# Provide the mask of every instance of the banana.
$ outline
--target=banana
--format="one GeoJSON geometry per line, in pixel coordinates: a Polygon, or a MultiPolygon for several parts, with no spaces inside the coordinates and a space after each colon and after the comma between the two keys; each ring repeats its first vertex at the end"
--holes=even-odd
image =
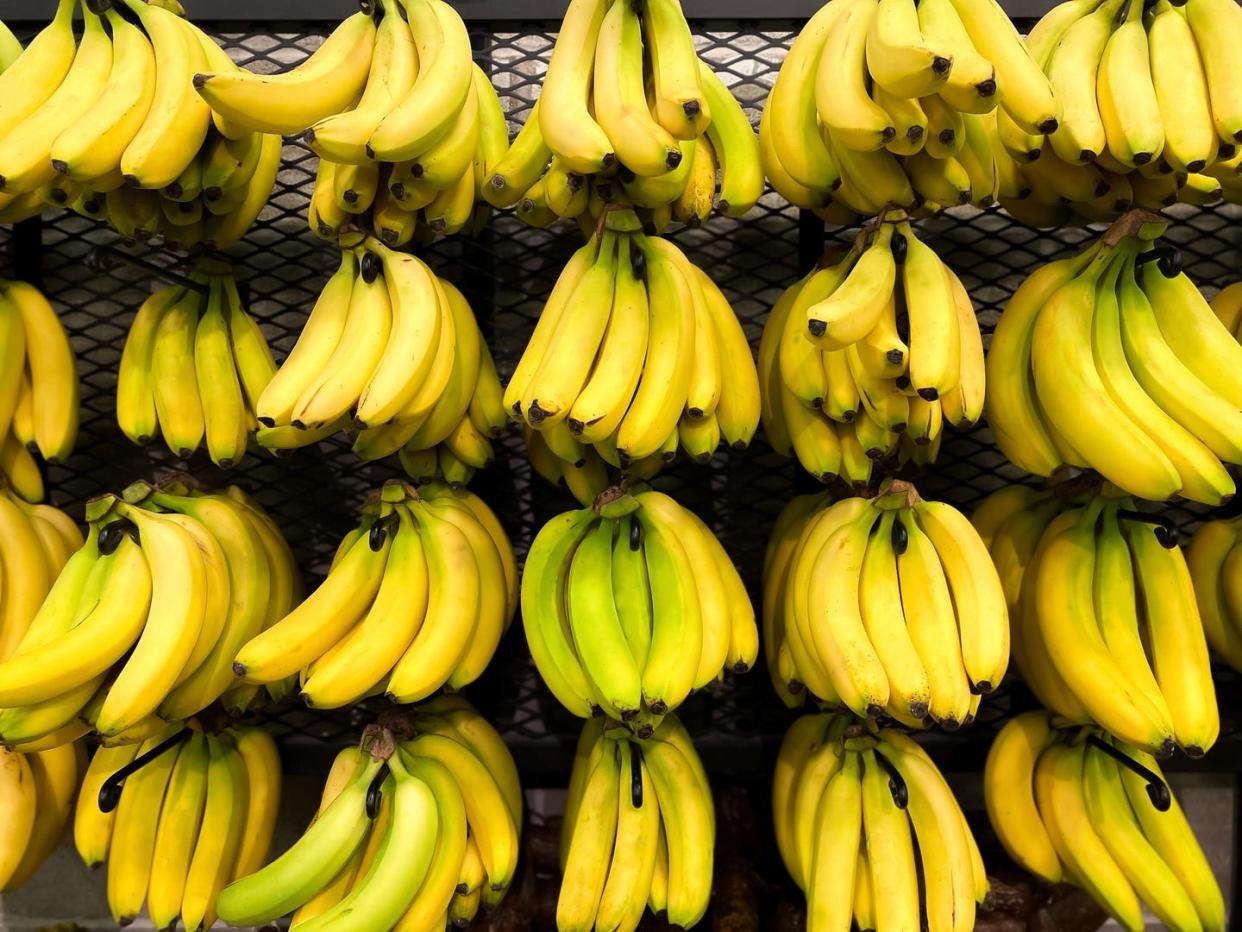
{"type": "Polygon", "coordinates": [[[1042,71],[1039,62],[1002,9],[987,0],[950,0],[962,21],[969,37],[981,55],[993,64],[1002,93],[1001,106],[1013,121],[1026,133],[1055,134],[1059,126],[1060,106],[1054,95],[1053,87],[1042,71]]]}
{"type": "Polygon", "coordinates": [[[1076,164],[1095,160],[1106,148],[1107,140],[1097,95],[1097,75],[1119,10],[1125,0],[1105,0],[1098,9],[1074,23],[1067,30],[1051,56],[1046,67],[1048,78],[1062,111],[1060,126],[1049,138],[1055,152],[1065,163],[1076,164]]]}
{"type": "Polygon", "coordinates": [[[237,752],[243,761],[246,779],[246,811],[242,821],[245,827],[229,881],[247,875],[259,869],[266,862],[279,812],[282,776],[279,752],[269,732],[261,728],[244,728],[232,733],[237,752]]]}
{"type": "Polygon", "coordinates": [[[37,111],[58,89],[71,69],[77,50],[73,29],[73,17],[77,4],[76,0],[58,0],[51,22],[30,41],[25,49],[0,75],[0,138],[5,137],[31,114],[37,111]]]}
{"type": "Polygon", "coordinates": [[[61,844],[67,826],[71,818],[80,778],[80,765],[86,761],[80,744],[68,743],[52,748],[28,752],[28,760],[34,785],[34,798],[37,804],[29,842],[18,866],[3,886],[6,891],[21,887],[61,844]]]}
{"type": "Polygon", "coordinates": [[[924,151],[933,158],[944,160],[957,155],[965,145],[965,123],[963,115],[950,107],[938,94],[920,99],[920,104],[927,118],[927,130],[924,151]]]}
{"type": "MultiPolygon", "coordinates": [[[[116,921],[132,922],[140,913],[146,897],[162,807],[168,785],[181,750],[177,748],[162,754],[126,780],[116,811],[108,857],[107,895],[110,910],[116,921]]],[[[180,725],[167,727],[141,745],[139,755],[152,750],[179,729],[180,725]]]]}
{"type": "Polygon", "coordinates": [[[75,848],[87,868],[95,869],[107,861],[116,818],[116,810],[104,814],[98,807],[99,792],[104,782],[117,771],[135,758],[140,748],[140,744],[131,744],[110,748],[102,747],[96,750],[86,771],[79,792],[79,803],[75,810],[73,834],[75,848]]]}
{"type": "Polygon", "coordinates": [[[912,388],[924,399],[930,401],[948,393],[957,385],[960,378],[960,350],[959,317],[952,285],[945,267],[933,251],[919,240],[907,222],[898,226],[907,243],[907,254],[902,269],[902,285],[909,319],[910,345],[909,376],[912,388]]]}
{"type": "Polygon", "coordinates": [[[675,247],[659,238],[648,238],[638,244],[646,260],[648,300],[651,311],[647,356],[636,394],[618,429],[616,437],[618,452],[623,460],[633,462],[655,453],[669,436],[684,405],[691,373],[691,361],[694,350],[694,317],[693,299],[688,282],[670,253],[675,247]]]}
{"type": "Polygon", "coordinates": [[[19,868],[34,828],[37,807],[36,788],[30,764],[25,755],[7,750],[0,750],[0,812],[4,814],[7,830],[4,844],[0,848],[0,886],[6,889],[10,879],[19,868]]]}
{"type": "MultiPolygon", "coordinates": [[[[815,104],[821,120],[843,147],[861,151],[876,150],[895,138],[896,130],[886,112],[868,96],[865,83],[867,50],[870,35],[877,20],[877,6],[868,0],[847,0],[826,37],[815,81],[815,104]]],[[[891,0],[886,0],[886,5],[897,5],[891,0]]]]}
{"type": "Polygon", "coordinates": [[[44,459],[51,463],[61,462],[71,453],[77,436],[79,412],[79,383],[76,358],[63,325],[56,312],[44,296],[34,286],[21,282],[8,282],[2,286],[7,298],[21,314],[26,343],[27,361],[33,389],[32,401],[35,441],[44,459]]]}
{"type": "Polygon", "coordinates": [[[1175,735],[1180,746],[1192,757],[1199,757],[1215,743],[1220,727],[1215,692],[1211,687],[1208,652],[1194,597],[1193,583],[1181,549],[1162,546],[1151,526],[1140,525],[1127,528],[1127,536],[1134,563],[1136,581],[1144,596],[1145,635],[1153,658],[1156,678],[1171,713],[1175,735]]]}
{"type": "Polygon", "coordinates": [[[511,207],[532,187],[543,173],[551,157],[551,152],[543,137],[539,117],[540,103],[537,99],[528,114],[526,121],[501,158],[490,167],[490,172],[481,192],[482,197],[491,205],[498,208],[511,207]]]}
{"type": "Polygon", "coordinates": [[[646,909],[660,832],[660,812],[653,782],[636,743],[627,743],[619,746],[620,770],[618,785],[619,796],[615,846],[594,924],[598,929],[613,929],[636,927],[646,909]]]}
{"type": "Polygon", "coordinates": [[[846,752],[841,766],[828,783],[815,815],[815,841],[808,873],[807,909],[808,928],[837,929],[849,928],[852,915],[863,820],[862,760],[857,752],[846,752]]]}
{"type": "Polygon", "coordinates": [[[1242,34],[1242,17],[1235,5],[1211,0],[1196,0],[1185,5],[1185,15],[1200,51],[1211,98],[1211,108],[1216,129],[1220,139],[1226,142],[1242,142],[1242,96],[1230,81],[1232,65],[1228,54],[1233,42],[1242,34]]]}
{"type": "Polygon", "coordinates": [[[366,146],[380,124],[411,90],[419,73],[419,61],[410,27],[397,9],[392,9],[379,23],[370,60],[366,88],[356,106],[347,112],[335,113],[316,123],[306,132],[305,139],[312,150],[322,158],[342,164],[363,165],[367,159],[366,146]]]}
{"type": "Polygon", "coordinates": [[[444,914],[455,897],[457,883],[468,848],[467,817],[464,800],[452,773],[439,762],[425,758],[411,760],[408,768],[412,777],[427,785],[435,798],[438,832],[434,851],[431,855],[429,867],[410,904],[394,928],[415,930],[435,927],[436,920],[444,914]]]}
{"type": "Polygon", "coordinates": [[[291,848],[259,871],[229,884],[217,897],[216,907],[221,919],[233,925],[256,925],[281,916],[306,902],[332,879],[363,843],[371,824],[366,817],[366,798],[371,784],[383,763],[364,753],[363,761],[341,774],[343,786],[332,801],[323,803],[318,817],[291,848]]]}
{"type": "Polygon", "coordinates": [[[1184,888],[1144,835],[1125,794],[1116,763],[1103,752],[1093,748],[1087,748],[1084,755],[1083,788],[1087,812],[1110,853],[1127,877],[1140,899],[1149,906],[1161,921],[1173,929],[1202,929],[1194,906],[1184,888]]]}
{"type": "Polygon", "coordinates": [[[891,293],[896,276],[896,264],[891,249],[893,226],[884,223],[850,270],[843,283],[828,296],[807,308],[805,314],[811,342],[822,349],[840,350],[858,342],[874,329],[891,293]]]}
{"type": "Polygon", "coordinates": [[[743,217],[757,202],[764,191],[764,175],[758,140],[749,118],[732,93],[705,62],[699,62],[699,80],[711,118],[706,133],[720,165],[720,188],[717,209],[726,216],[743,217]]]}
{"type": "MultiPolygon", "coordinates": [[[[155,325],[155,335],[151,350],[151,371],[154,403],[157,421],[169,449],[182,458],[188,458],[199,445],[205,432],[205,427],[194,362],[194,340],[200,313],[201,297],[197,291],[188,289],[181,297],[167,307],[155,325]]],[[[143,368],[140,357],[134,361],[140,374],[143,368]]],[[[136,348],[138,353],[143,352],[141,342],[136,348]]]]}
{"type": "Polygon", "coordinates": [[[866,41],[866,67],[874,83],[890,94],[902,98],[918,98],[937,93],[948,81],[954,62],[951,51],[923,34],[918,10],[912,0],[879,0],[866,41]]]}
{"type": "Polygon", "coordinates": [[[1226,574],[1224,570],[1237,539],[1237,533],[1231,523],[1217,520],[1206,523],[1196,532],[1185,555],[1194,585],[1197,604],[1207,640],[1214,651],[1236,668],[1242,657],[1238,648],[1237,624],[1230,594],[1232,576],[1226,574]]]}
{"type": "Polygon", "coordinates": [[[412,702],[430,695],[447,680],[469,649],[469,639],[474,631],[474,618],[487,606],[481,594],[482,579],[478,560],[465,533],[433,507],[415,508],[429,579],[426,615],[413,640],[394,668],[386,688],[387,695],[403,702],[412,702]]]}
{"type": "MultiPolygon", "coordinates": [[[[1176,798],[1171,798],[1171,806],[1165,813],[1156,810],[1147,792],[1147,782],[1128,768],[1119,767],[1118,771],[1131,806],[1148,841],[1173,872],[1193,903],[1204,930],[1220,930],[1226,927],[1226,911],[1220,888],[1176,798]]],[[[1133,747],[1120,747],[1122,751],[1159,776],[1162,772],[1153,757],[1133,747]]]]}
{"type": "Polygon", "coordinates": [[[953,108],[963,113],[980,114],[993,112],[1000,101],[996,72],[992,63],[979,53],[959,15],[949,0],[931,0],[917,4],[918,24],[924,38],[940,50],[953,62],[947,78],[937,93],[953,108]]]}
{"type": "Polygon", "coordinates": [[[894,804],[888,776],[881,768],[873,751],[862,755],[863,772],[861,779],[861,815],[865,839],[866,863],[871,872],[866,882],[856,874],[856,891],[859,884],[869,882],[872,890],[883,895],[874,896],[874,928],[913,928],[920,923],[920,907],[917,877],[909,816],[894,804]]]}
{"type": "Polygon", "coordinates": [[[613,165],[618,160],[608,135],[591,114],[589,106],[594,60],[607,4],[602,0],[572,0],[562,21],[540,95],[541,105],[537,114],[540,131],[549,149],[574,171],[586,175],[595,174],[613,165]]]}
{"type": "Polygon", "coordinates": [[[1131,166],[1146,164],[1159,157],[1164,150],[1165,134],[1157,94],[1153,83],[1147,33],[1143,23],[1143,6],[1129,1],[1122,14],[1125,18],[1114,30],[1104,49],[1097,76],[1097,96],[1100,115],[1105,129],[1109,153],[1124,165],[1131,166]]]}
{"type": "Polygon", "coordinates": [[[700,63],[689,28],[679,4],[671,0],[655,0],[644,8],[643,23],[645,44],[651,51],[652,93],[652,110],[659,123],[677,139],[692,139],[702,135],[712,119],[712,111],[700,83],[700,63]]]}
{"type": "Polygon", "coordinates": [[[1040,711],[1021,714],[1007,722],[995,738],[989,750],[984,770],[984,797],[989,819],[1007,853],[1023,868],[1049,883],[1061,883],[1063,872],[1061,862],[1036,803],[1033,784],[1036,761],[1053,740],[1048,714],[1040,711]]]}
{"type": "Polygon", "coordinates": [[[606,229],[600,240],[599,253],[594,264],[573,293],[574,313],[558,321],[556,330],[542,353],[542,358],[521,398],[521,409],[528,423],[537,430],[546,422],[550,426],[566,419],[573,404],[584,388],[605,333],[614,298],[618,255],[616,234],[606,229]]]}
{"type": "Polygon", "coordinates": [[[353,545],[335,570],[315,592],[283,618],[268,627],[239,650],[233,666],[236,674],[251,682],[274,683],[299,671],[321,656],[345,634],[372,603],[381,584],[392,541],[390,535],[384,535],[377,550],[372,550],[370,541],[365,535],[353,545]]]}
{"type": "Polygon", "coordinates": [[[580,792],[580,802],[571,826],[567,813],[568,845],[562,844],[563,856],[568,855],[562,868],[564,876],[557,904],[557,927],[563,929],[589,930],[593,928],[608,878],[610,862],[618,821],[617,800],[621,784],[619,755],[623,749],[615,742],[604,738],[599,754],[588,772],[585,767],[580,792]]]}
{"type": "Polygon", "coordinates": [[[222,308],[224,298],[222,281],[213,280],[209,299],[195,331],[194,346],[194,367],[202,407],[207,447],[213,461],[222,468],[229,468],[244,456],[247,433],[247,412],[232,353],[228,326],[222,308]]]}
{"type": "Polygon", "coordinates": [[[1151,73],[1161,120],[1165,130],[1164,160],[1177,171],[1197,171],[1213,161],[1219,142],[1212,111],[1207,80],[1201,51],[1186,16],[1166,1],[1156,4],[1148,29],[1151,73]]]}
{"type": "Polygon", "coordinates": [[[1134,890],[1096,831],[1087,810],[1082,780],[1085,746],[1054,746],[1042,753],[1036,769],[1035,785],[1041,812],[1060,855],[1077,880],[1090,892],[1097,902],[1126,929],[1140,930],[1144,927],[1140,905],[1134,890]]]}
{"type": "Polygon", "coordinates": [[[383,355],[391,332],[393,317],[391,297],[386,283],[378,273],[381,264],[378,257],[368,260],[365,252],[360,262],[360,275],[355,281],[345,322],[338,343],[319,376],[301,393],[291,412],[293,426],[311,428],[329,423],[354,408],[383,355]]]}
{"type": "Polygon", "coordinates": [[[207,795],[209,750],[207,737],[200,733],[195,733],[178,755],[168,785],[165,804],[161,809],[152,857],[148,896],[148,911],[154,924],[159,928],[170,928],[180,916],[187,877],[202,823],[207,795]]]}
{"type": "Polygon", "coordinates": [[[873,99],[887,112],[896,131],[895,138],[884,147],[895,155],[911,156],[922,150],[925,142],[927,126],[927,117],[917,98],[904,98],[893,95],[877,84],[873,84],[871,91],[873,99]]]}
{"type": "Polygon", "coordinates": [[[360,11],[344,20],[312,55],[292,71],[276,75],[256,75],[241,69],[193,74],[193,88],[212,110],[237,126],[255,132],[288,135],[299,134],[328,116],[346,111],[362,92],[369,72],[377,31],[373,17],[360,11]]]}

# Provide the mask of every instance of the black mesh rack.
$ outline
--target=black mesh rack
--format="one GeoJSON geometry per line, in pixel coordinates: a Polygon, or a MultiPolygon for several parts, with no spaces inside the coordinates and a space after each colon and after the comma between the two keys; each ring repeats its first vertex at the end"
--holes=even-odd
{"type": "MultiPolygon", "coordinates": [[[[311,582],[317,580],[368,490],[401,472],[395,462],[360,463],[340,437],[283,460],[253,454],[228,473],[214,468],[204,453],[182,464],[158,446],[138,450],[115,426],[114,394],[118,361],[132,315],[159,278],[185,273],[187,256],[122,243],[104,225],[55,210],[14,228],[0,228],[0,274],[40,283],[60,312],[79,355],[83,385],[82,434],[74,457],[49,471],[51,498],[80,517],[85,499],[164,469],[187,468],[208,484],[237,483],[253,493],[281,525],[311,582]]],[[[479,238],[449,237],[424,251],[428,262],[467,293],[504,377],[512,371],[552,284],[580,237],[573,223],[531,230],[506,211],[479,238]]],[[[312,236],[304,219],[317,160],[301,143],[289,140],[274,195],[253,229],[231,252],[237,277],[278,358],[289,350],[319,289],[338,263],[335,250],[312,236]]],[[[672,238],[724,288],[754,345],[774,299],[831,243],[852,240],[857,229],[827,229],[769,192],[744,219],[713,218],[703,229],[674,231],[672,238]]],[[[814,485],[795,463],[775,455],[760,436],[748,452],[719,454],[708,467],[678,463],[656,482],[711,523],[755,593],[767,533],[777,512],[791,496],[814,485]]],[[[1085,230],[1035,231],[997,210],[959,209],[920,224],[920,234],[962,278],[974,299],[984,333],[989,336],[1004,304],[1026,275],[1040,264],[1068,253],[1093,234],[1085,230]]],[[[517,622],[484,678],[467,692],[507,738],[530,786],[563,786],[579,726],[538,682],[517,622]]],[[[759,669],[685,705],[683,715],[712,770],[744,782],[761,782],[776,743],[790,719],[759,669]]],[[[799,23],[818,3],[806,3],[782,19],[692,21],[702,55],[729,84],[755,122],[799,23]]],[[[557,23],[529,18],[480,21],[480,10],[507,9],[508,3],[462,2],[479,62],[492,77],[515,127],[525,120],[550,55],[557,23]]],[[[306,58],[349,7],[348,3],[305,3],[298,8],[323,20],[223,22],[197,17],[239,62],[258,71],[285,70],[306,58]]],[[[521,556],[541,523],[574,502],[532,474],[516,429],[504,439],[498,462],[471,483],[501,516],[521,556]]],[[[947,437],[935,468],[910,474],[923,494],[970,509],[992,489],[1024,476],[1005,461],[985,427],[947,437]]],[[[1187,273],[1210,292],[1242,276],[1241,208],[1176,209],[1168,238],[1184,249],[1187,273]]],[[[290,704],[267,713],[294,769],[320,762],[324,752],[352,740],[377,711],[373,705],[324,714],[290,704]]],[[[971,729],[932,739],[960,770],[978,770],[991,733],[1010,712],[1033,704],[1019,684],[988,699],[971,729]]],[[[1200,767],[1234,772],[1242,765],[1236,718],[1237,679],[1222,668],[1219,679],[1226,737],[1200,767]]],[[[1170,505],[1167,510],[1185,533],[1206,514],[1201,508],[1170,505]]],[[[19,2],[16,18],[47,16],[19,2]]]]}

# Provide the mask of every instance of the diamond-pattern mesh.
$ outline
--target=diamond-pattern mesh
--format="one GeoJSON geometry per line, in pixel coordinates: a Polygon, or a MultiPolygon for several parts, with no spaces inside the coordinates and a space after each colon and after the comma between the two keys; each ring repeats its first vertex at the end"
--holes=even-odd
{"type": "MultiPolygon", "coordinates": [[[[0,229],[0,273],[39,280],[62,315],[80,358],[84,408],[81,440],[69,463],[49,470],[53,498],[79,516],[85,499],[163,469],[188,468],[208,484],[238,483],[254,494],[281,525],[311,582],[317,581],[366,492],[401,471],[395,461],[364,465],[339,437],[282,460],[255,454],[225,474],[200,453],[188,465],[177,462],[158,444],[144,451],[132,447],[115,426],[115,375],[127,327],[158,273],[184,274],[187,258],[156,249],[127,246],[101,224],[54,211],[20,230],[0,229]]],[[[572,223],[536,231],[504,212],[479,239],[445,239],[426,250],[428,262],[467,293],[505,379],[512,372],[545,298],[579,236],[572,223]]],[[[275,194],[254,228],[232,252],[237,277],[279,360],[289,351],[320,288],[337,265],[338,254],[311,234],[304,221],[316,159],[301,143],[288,142],[275,194]]],[[[703,229],[678,231],[671,237],[722,286],[756,346],[767,310],[799,273],[800,257],[817,254],[820,230],[770,192],[743,221],[714,217],[703,229]]],[[[678,463],[657,483],[710,521],[755,593],[766,535],[777,512],[792,495],[814,485],[795,463],[777,457],[760,438],[745,454],[722,453],[707,467],[678,463]]],[[[996,210],[961,209],[920,225],[920,235],[960,274],[974,299],[985,334],[990,335],[1002,307],[1026,274],[1043,262],[1066,253],[1092,234],[1080,230],[1034,231],[996,210]]],[[[468,694],[505,735],[529,778],[561,786],[579,726],[538,683],[517,623],[484,678],[468,694]]],[[[760,669],[686,705],[682,713],[711,768],[753,778],[767,767],[768,752],[789,720],[760,669]]],[[[795,24],[765,21],[762,28],[693,24],[701,54],[723,77],[755,122],[792,37],[795,24]]],[[[516,129],[528,114],[551,51],[555,27],[549,23],[474,30],[477,59],[489,71],[516,129]]],[[[522,556],[536,528],[573,502],[532,475],[517,431],[504,439],[502,456],[471,485],[497,510],[522,556]]],[[[913,476],[924,494],[970,509],[995,486],[1022,477],[998,452],[985,426],[945,440],[937,467],[913,476]]],[[[1238,209],[1180,210],[1168,238],[1185,249],[1187,274],[1210,291],[1234,279],[1240,266],[1238,209]]],[[[214,33],[236,60],[256,71],[284,70],[302,61],[323,40],[324,26],[257,23],[214,33]]],[[[290,748],[341,744],[376,712],[368,706],[326,715],[287,705],[268,716],[290,748]]],[[[1030,704],[1019,687],[986,701],[970,735],[994,728],[1010,708],[1030,704]]],[[[977,760],[987,742],[946,735],[939,740],[977,760]]],[[[1202,510],[1174,505],[1169,510],[1185,530],[1201,518],[1202,510]]],[[[832,229],[825,240],[848,242],[857,230],[832,229]]]]}

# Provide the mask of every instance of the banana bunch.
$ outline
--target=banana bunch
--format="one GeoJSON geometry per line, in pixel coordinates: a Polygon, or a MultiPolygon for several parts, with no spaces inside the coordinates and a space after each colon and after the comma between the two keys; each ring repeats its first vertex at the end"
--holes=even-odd
{"type": "Polygon", "coordinates": [[[1131,0],[1068,0],[1051,11],[1032,29],[1027,42],[1031,54],[1046,74],[1062,110],[1059,129],[1045,140],[1039,128],[1001,125],[1000,140],[1036,188],[1057,193],[1070,202],[1084,200],[1058,188],[1081,188],[1092,179],[1132,193],[1134,203],[1152,210],[1181,199],[1196,203],[1221,199],[1223,182],[1239,195],[1237,143],[1242,142],[1242,93],[1236,88],[1234,58],[1237,41],[1242,41],[1242,12],[1232,0],[1194,0],[1185,4],[1131,0]],[[1051,153],[1054,165],[1043,166],[1051,153]]]}
{"type": "Polygon", "coordinates": [[[89,868],[107,867],[107,900],[114,919],[123,927],[138,918],[145,905],[154,928],[171,929],[179,922],[190,932],[211,928],[216,918],[216,900],[227,883],[256,870],[266,861],[280,805],[282,777],[280,759],[273,737],[259,727],[230,727],[216,733],[193,720],[187,725],[167,724],[142,743],[98,748],[87,769],[74,817],[74,841],[78,853],[89,868]],[[184,730],[186,736],[126,778],[115,809],[101,812],[100,788],[113,774],[184,730]]]}
{"type": "Polygon", "coordinates": [[[707,274],[691,263],[677,247],[660,238],[644,236],[633,210],[608,211],[601,229],[571,257],[557,281],[503,396],[504,409],[538,432],[554,454],[569,463],[579,463],[591,445],[610,466],[623,469],[647,459],[671,457],[680,446],[695,461],[707,462],[722,441],[735,451],[746,448],[757,428],[760,412],[758,380],[747,339],[729,303],[707,274]]]}
{"type": "Polygon", "coordinates": [[[857,715],[872,718],[887,715],[912,728],[938,724],[952,731],[973,721],[982,696],[998,687],[1008,667],[1010,634],[1004,593],[981,538],[964,515],[948,504],[922,500],[908,483],[893,481],[875,499],[849,498],[833,503],[827,494],[796,497],[779,516],[765,558],[763,593],[764,641],[774,686],[790,708],[802,704],[804,691],[821,704],[846,707],[857,715]]]}
{"type": "Polygon", "coordinates": [[[83,3],[83,38],[75,43],[72,19],[78,0],[59,0],[55,17],[0,77],[0,218],[17,220],[49,206],[69,208],[89,217],[108,220],[124,237],[141,240],[157,235],[186,249],[201,243],[225,250],[246,232],[271,194],[281,154],[281,138],[252,132],[220,118],[213,122],[210,110],[193,92],[192,75],[209,67],[236,70],[228,55],[205,33],[165,6],[133,0],[83,3]]]}
{"type": "Polygon", "coordinates": [[[440,932],[449,924],[466,927],[482,905],[490,908],[500,904],[514,875],[519,852],[523,799],[515,764],[498,733],[461,697],[439,697],[419,708],[406,729],[368,728],[361,745],[340,751],[325,782],[319,809],[311,824],[290,849],[256,873],[252,865],[218,897],[219,916],[234,926],[258,926],[292,912],[292,927],[311,931],[348,926],[362,932],[440,932]]]}
{"type": "Polygon", "coordinates": [[[36,451],[45,462],[61,463],[72,453],[79,427],[79,382],[76,358],[66,332],[55,310],[38,289],[24,282],[0,279],[0,479],[6,480],[10,489],[29,502],[41,502],[45,496],[43,476],[31,451],[36,451]]]}
{"type": "Polygon", "coordinates": [[[799,717],[788,729],[778,754],[772,792],[773,819],[779,851],[787,870],[807,896],[807,932],[849,932],[852,920],[859,929],[891,930],[916,929],[945,930],[974,928],[976,907],[986,904],[991,886],[974,836],[958,803],[935,763],[918,744],[899,731],[865,726],[845,715],[816,714],[799,717]]]}
{"type": "Polygon", "coordinates": [[[86,768],[86,750],[81,741],[54,748],[23,753],[0,749],[0,835],[0,894],[21,887],[59,846],[72,819],[74,802],[86,768]]]}
{"type": "Polygon", "coordinates": [[[29,625],[67,561],[83,544],[83,536],[72,518],[55,507],[44,504],[31,504],[0,481],[0,662],[10,657],[17,648],[29,625]]]}
{"type": "Polygon", "coordinates": [[[566,709],[585,719],[600,710],[644,738],[694,690],[702,689],[732,673],[744,673],[754,665],[758,652],[758,636],[751,604],[735,565],[705,523],[667,495],[624,485],[608,489],[592,506],[558,515],[542,528],[531,545],[522,579],[522,618],[531,655],[545,683],[566,709]]]}
{"type": "Polygon", "coordinates": [[[1085,890],[1122,928],[1137,932],[1145,929],[1144,906],[1172,932],[1222,932],[1226,927],[1226,906],[1211,868],[1177,800],[1169,793],[1156,760],[1140,749],[1082,730],[1057,731],[1058,721],[1042,710],[1018,715],[1004,725],[989,750],[984,773],[984,795],[989,819],[1004,848],[1017,864],[1048,883],[1070,883],[1085,890]]]}
{"type": "Polygon", "coordinates": [[[634,932],[649,907],[653,914],[664,913],[670,925],[689,930],[702,920],[711,899],[716,828],[714,803],[708,778],[691,738],[676,716],[668,715],[649,738],[640,741],[618,723],[599,716],[587,720],[578,741],[566,799],[560,846],[560,863],[563,876],[557,906],[557,930],[634,932]]]}
{"type": "Polygon", "coordinates": [[[832,0],[821,7],[801,31],[781,67],[760,124],[761,158],[771,185],[792,204],[819,212],[831,222],[847,221],[852,214],[876,214],[889,205],[907,208],[926,202],[932,210],[969,203],[986,205],[1009,188],[996,156],[997,121],[1030,133],[1055,133],[1062,108],[1050,84],[1000,5],[994,0],[849,0],[832,0]]]}
{"type": "Polygon", "coordinates": [[[985,414],[1002,452],[1018,467],[1045,477],[1066,466],[1093,469],[1130,495],[1159,502],[1177,496],[1215,506],[1233,495],[1236,484],[1222,463],[1242,464],[1242,348],[1177,265],[1176,254],[1150,248],[1154,230],[1140,224],[1153,216],[1138,212],[1128,215],[1077,256],[1048,264],[1030,276],[1013,296],[998,322],[987,359],[988,390],[985,414]]]}
{"type": "Polygon", "coordinates": [[[89,529],[85,543],[66,560],[44,600],[17,621],[15,647],[0,664],[0,741],[10,746],[42,740],[70,740],[94,727],[108,744],[141,741],[168,723],[193,716],[236,686],[232,662],[241,645],[288,612],[300,596],[300,578],[291,554],[277,528],[259,506],[234,487],[223,493],[205,493],[173,481],[157,488],[138,481],[120,497],[106,494],[87,503],[89,529]]]}
{"type": "Polygon", "coordinates": [[[658,234],[675,221],[698,227],[716,210],[733,218],[746,214],[764,192],[764,179],[758,143],[749,119],[724,82],[699,57],[678,0],[656,0],[639,5],[598,0],[572,0],[562,22],[539,98],[509,150],[490,169],[482,194],[493,207],[516,207],[518,217],[540,228],[560,218],[578,218],[588,232],[608,204],[632,207],[658,234]]]}
{"type": "Polygon", "coordinates": [[[200,260],[187,284],[170,286],[153,293],[136,312],[122,353],[117,383],[117,419],[123,433],[136,444],[147,445],[160,433],[170,452],[186,460],[204,443],[213,462],[224,469],[237,465],[246,453],[248,441],[258,426],[255,415],[257,404],[277,369],[259,324],[246,312],[230,268],[213,260],[200,260]]]}
{"type": "Polygon", "coordinates": [[[971,300],[959,279],[915,234],[907,220],[869,226],[839,262],[829,258],[784,292],[767,319],[760,344],[758,364],[765,436],[781,455],[795,455],[806,470],[824,483],[838,476],[860,490],[870,483],[874,461],[892,458],[927,463],[936,460],[945,423],[964,430],[978,422],[984,403],[984,359],[982,339],[971,300]]]}
{"type": "Polygon", "coordinates": [[[342,429],[355,433],[354,452],[363,460],[376,460],[399,452],[409,476],[419,481],[438,475],[455,484],[464,484],[476,469],[487,466],[494,456],[491,441],[502,433],[507,424],[496,367],[469,306],[461,292],[412,255],[395,252],[372,237],[361,248],[343,250],[339,268],[324,287],[294,347],[256,402],[259,446],[278,452],[312,444],[342,429]]]}
{"type": "Polygon", "coordinates": [[[1186,561],[1193,583],[1196,600],[1208,645],[1235,670],[1242,670],[1242,561],[1242,548],[1236,547],[1242,528],[1242,520],[1235,518],[1205,522],[1195,533],[1186,552],[1186,561]]]}
{"type": "Polygon", "coordinates": [[[466,29],[455,10],[439,0],[418,0],[400,5],[397,0],[387,0],[387,10],[377,28],[364,90],[354,109],[324,118],[306,132],[306,141],[320,157],[308,218],[312,233],[330,242],[352,242],[358,232],[371,234],[393,249],[414,241],[425,244],[437,235],[481,230],[491,218],[491,208],[482,202],[482,192],[491,171],[508,149],[508,124],[503,108],[488,76],[473,62],[466,29]],[[443,111],[435,116],[410,109],[415,98],[443,111]],[[371,141],[372,134],[387,142],[376,148],[371,141]],[[410,145],[408,134],[419,140],[410,145]]]}
{"type": "Polygon", "coordinates": [[[982,536],[990,535],[990,551],[1001,579],[1013,626],[1013,654],[1021,675],[1045,707],[1070,722],[1096,723],[1116,737],[1163,757],[1179,746],[1191,757],[1201,757],[1215,743],[1220,727],[1216,696],[1193,578],[1172,527],[1133,510],[1132,499],[1079,494],[1072,488],[1041,491],[1015,486],[998,491],[981,506],[974,519],[982,536]]]}
{"type": "Polygon", "coordinates": [[[433,482],[418,491],[394,479],[364,509],[361,524],[343,539],[324,584],[280,620],[236,651],[232,669],[248,683],[275,683],[297,673],[304,702],[314,708],[338,708],[380,692],[395,702],[408,703],[424,699],[447,685],[455,691],[474,681],[485,670],[513,616],[518,596],[517,571],[511,546],[495,514],[474,494],[433,482]]]}

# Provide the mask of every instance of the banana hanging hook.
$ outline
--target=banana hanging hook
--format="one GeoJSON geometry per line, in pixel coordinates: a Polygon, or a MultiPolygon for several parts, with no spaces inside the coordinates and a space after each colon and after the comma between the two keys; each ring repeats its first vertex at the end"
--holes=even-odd
{"type": "Polygon", "coordinates": [[[113,812],[119,803],[125,780],[130,776],[169,750],[187,740],[193,734],[192,729],[186,727],[118,770],[104,781],[100,788],[98,796],[98,805],[101,812],[106,813],[113,812]]]}
{"type": "Polygon", "coordinates": [[[1087,737],[1088,744],[1108,755],[1146,781],[1146,792],[1154,808],[1160,812],[1166,812],[1171,808],[1172,798],[1167,784],[1154,772],[1096,735],[1092,734],[1087,737]]]}

